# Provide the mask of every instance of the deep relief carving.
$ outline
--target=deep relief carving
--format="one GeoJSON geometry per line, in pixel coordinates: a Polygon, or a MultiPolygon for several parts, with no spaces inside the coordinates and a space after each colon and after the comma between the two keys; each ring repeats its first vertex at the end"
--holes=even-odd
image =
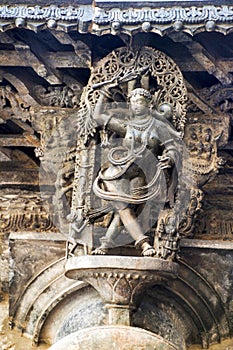
{"type": "Polygon", "coordinates": [[[123,11],[119,9],[106,10],[102,9],[98,9],[98,12],[95,16],[94,21],[99,24],[106,24],[106,23],[119,21],[121,23],[135,23],[142,22],[163,23],[163,24],[168,23],[179,20],[181,22],[193,24],[202,22],[207,20],[220,21],[232,21],[233,17],[233,6],[209,6],[197,7],[193,6],[190,8],[185,8],[177,7],[171,8],[149,9],[129,9],[123,11]]]}
{"type": "Polygon", "coordinates": [[[225,163],[225,159],[218,155],[218,147],[226,144],[229,136],[229,117],[225,115],[196,115],[194,114],[189,116],[186,126],[185,135],[184,139],[186,144],[188,155],[186,162],[184,163],[187,173],[193,180],[190,193],[190,201],[186,212],[180,223],[179,230],[180,235],[186,237],[193,237],[196,233],[196,226],[200,226],[200,217],[204,214],[200,214],[202,207],[204,196],[202,189],[204,185],[212,180],[218,173],[221,168],[225,163]]]}
{"type": "Polygon", "coordinates": [[[0,105],[1,111],[3,114],[3,116],[5,112],[7,117],[9,112],[12,117],[12,112],[16,117],[20,115],[20,119],[24,121],[29,120],[31,119],[30,110],[30,105],[26,105],[25,102],[16,91],[14,91],[10,85],[6,85],[8,86],[1,86],[0,89],[0,105]]]}
{"type": "Polygon", "coordinates": [[[128,242],[136,241],[136,247],[141,248],[143,255],[155,256],[167,260],[174,260],[178,253],[180,237],[193,237],[196,219],[202,205],[203,197],[202,186],[215,176],[225,161],[217,153],[218,146],[226,143],[228,139],[229,118],[213,114],[204,117],[199,114],[189,114],[188,124],[183,132],[186,120],[187,98],[182,76],[175,64],[166,55],[152,48],[143,48],[138,51],[121,47],[99,62],[92,74],[82,96],[78,117],[77,132],[79,136],[76,153],[71,212],[67,218],[70,223],[70,238],[72,255],[83,245],[85,253],[91,252],[93,246],[97,247],[92,254],[107,254],[111,249],[120,246],[119,236],[129,233],[128,242]],[[148,136],[153,134],[157,127],[156,122],[160,125],[155,138],[160,138],[160,144],[171,144],[163,151],[153,153],[148,136]],[[140,205],[156,198],[161,205],[160,209],[145,208],[140,217],[140,205]],[[166,179],[167,192],[163,205],[159,197],[163,192],[162,179],[156,169],[158,165],[166,179]],[[147,164],[138,158],[147,159],[146,149],[151,150],[158,162],[157,166],[150,159],[150,172],[147,171],[147,164]],[[143,113],[138,112],[137,102],[142,99],[143,113]],[[180,142],[184,133],[186,147],[182,149],[180,142]],[[145,214],[151,225],[145,225],[145,214]],[[114,140],[117,134],[119,145],[114,140]],[[125,104],[128,96],[129,107],[125,104]],[[179,163],[183,157],[183,166],[179,163]],[[129,170],[134,168],[132,175],[129,170]],[[143,168],[144,176],[140,172],[143,168]],[[129,185],[124,184],[125,180],[129,185]]]}
{"type": "MultiPolygon", "coordinates": [[[[196,220],[200,211],[202,207],[203,197],[203,191],[197,187],[191,187],[189,191],[188,203],[185,206],[183,202],[178,204],[176,209],[180,212],[177,214],[174,209],[166,209],[161,211],[160,213],[155,231],[155,239],[154,244],[156,252],[156,257],[168,260],[174,260],[179,253],[179,248],[180,238],[188,237],[189,238],[193,238],[196,225],[196,220]],[[181,218],[177,224],[176,219],[179,214],[181,218]]],[[[195,185],[193,182],[193,186],[195,185]]]]}
{"type": "Polygon", "coordinates": [[[174,260],[177,254],[179,247],[179,241],[180,237],[179,235],[179,231],[177,227],[174,210],[170,209],[161,212],[159,216],[156,230],[155,235],[155,244],[154,242],[156,253],[156,257],[169,260],[174,260]]]}
{"type": "Polygon", "coordinates": [[[195,237],[200,238],[208,238],[217,239],[232,240],[233,236],[233,222],[231,214],[225,210],[217,210],[206,210],[200,213],[197,220],[195,230],[195,237]]]}
{"type": "MultiPolygon", "coordinates": [[[[126,84],[131,81],[131,86],[136,86],[140,76],[145,76],[145,81],[143,87],[152,89],[153,95],[157,89],[153,102],[155,107],[159,108],[163,102],[169,103],[173,106],[172,121],[177,130],[183,132],[186,119],[186,110],[187,94],[182,75],[180,71],[171,58],[170,58],[162,52],[152,48],[143,48],[140,50],[132,50],[125,47],[118,49],[99,62],[98,66],[92,74],[81,98],[81,102],[79,115],[78,132],[81,136],[89,137],[95,130],[96,123],[91,116],[100,94],[98,90],[110,84],[114,81],[114,83],[126,84]],[[149,82],[149,75],[158,81],[153,83],[149,82]]],[[[122,102],[126,101],[127,91],[117,91],[115,97],[118,98],[118,102],[122,102]]],[[[111,97],[114,99],[114,93],[111,97]]],[[[129,85],[129,89],[133,89],[129,85]]]]}
{"type": "Polygon", "coordinates": [[[97,8],[94,20],[95,25],[94,29],[97,33],[107,29],[113,32],[119,32],[123,29],[130,33],[130,26],[134,25],[134,30],[144,31],[147,32],[155,30],[163,33],[172,29],[179,30],[187,29],[192,34],[201,30],[226,32],[229,27],[233,17],[232,6],[208,6],[198,7],[194,6],[188,7],[179,7],[175,6],[170,8],[150,8],[134,9],[130,8],[122,10],[119,8],[114,8],[109,10],[97,8]],[[165,28],[161,26],[167,26],[165,28]]]}
{"type": "Polygon", "coordinates": [[[229,130],[229,117],[212,115],[211,116],[199,117],[190,117],[185,132],[185,139],[189,155],[189,159],[187,165],[189,169],[190,173],[192,173],[198,186],[202,186],[216,175],[221,167],[224,163],[224,160],[218,156],[218,145],[222,145],[227,143],[229,130]]]}
{"type": "Polygon", "coordinates": [[[216,108],[217,108],[220,113],[231,113],[232,115],[233,109],[233,101],[232,97],[233,91],[232,86],[223,86],[220,84],[216,84],[218,85],[211,86],[211,88],[206,88],[202,90],[202,93],[208,103],[216,108]]]}
{"type": "MultiPolygon", "coordinates": [[[[68,223],[73,254],[80,245],[85,247],[84,251],[89,253],[102,234],[99,247],[95,250],[95,254],[105,254],[110,249],[120,245],[114,242],[119,232],[130,232],[122,223],[122,219],[117,213],[118,209],[114,207],[112,200],[134,205],[142,204],[150,195],[151,187],[145,188],[149,195],[145,196],[141,190],[133,195],[137,198],[133,203],[131,197],[114,196],[107,193],[116,191],[124,192],[126,188],[121,186],[104,193],[103,188],[109,185],[103,174],[107,170],[108,176],[117,183],[123,175],[130,183],[131,179],[128,175],[128,167],[136,161],[138,166],[144,168],[138,161],[137,150],[131,160],[125,160],[120,166],[122,170],[119,176],[113,175],[108,167],[103,171],[103,165],[113,157],[112,169],[117,168],[114,158],[128,149],[114,148],[113,141],[116,134],[121,137],[124,133],[115,128],[117,116],[123,115],[120,123],[125,127],[146,135],[147,127],[151,134],[155,124],[150,117],[158,118],[161,130],[165,125],[168,133],[161,137],[171,141],[178,150],[185,127],[187,103],[186,91],[180,71],[171,59],[161,52],[151,48],[143,48],[139,51],[125,48],[119,48],[102,60],[94,70],[82,95],[78,118],[67,110],[76,107],[74,97],[71,93],[69,99],[65,100],[70,88],[57,88],[42,92],[42,96],[48,95],[49,102],[66,108],[62,111],[43,109],[37,112],[42,116],[34,120],[35,128],[41,133],[41,147],[36,150],[43,168],[52,174],[55,187],[53,202],[56,214],[54,219],[63,231],[68,232],[68,223]],[[142,92],[134,93],[148,102],[151,96],[151,109],[147,109],[148,116],[143,125],[136,125],[132,118],[133,103],[130,104],[130,111],[126,103],[127,97],[136,90],[139,85],[142,92]],[[98,120],[100,114],[107,115],[106,121],[98,120]],[[97,174],[101,166],[101,176],[97,174]],[[78,136],[76,145],[76,126],[78,136]]],[[[228,119],[213,115],[203,118],[198,113],[189,117],[185,133],[188,157],[184,163],[182,179],[179,185],[179,196],[175,185],[164,209],[155,213],[155,218],[146,237],[142,231],[138,236],[132,236],[137,246],[141,246],[143,254],[155,255],[160,258],[171,260],[175,259],[179,246],[180,236],[193,237],[196,215],[200,210],[203,198],[201,187],[217,173],[224,161],[217,155],[217,146],[225,143],[228,138],[228,119]],[[188,176],[193,180],[186,187],[188,176]],[[185,196],[190,199],[182,201],[185,196]]],[[[173,162],[178,159],[173,150],[165,147],[168,159],[173,162]]],[[[165,170],[167,186],[172,172],[165,170]]],[[[163,158],[165,154],[161,150],[158,156],[163,158]]],[[[153,216],[150,210],[145,215],[153,216]]],[[[180,177],[180,169],[176,176],[180,177]]],[[[148,148],[148,139],[145,144],[148,148]]]]}
{"type": "Polygon", "coordinates": [[[46,7],[38,6],[33,7],[33,6],[28,7],[26,6],[12,6],[2,5],[0,8],[0,17],[4,19],[19,18],[25,18],[35,20],[41,20],[50,18],[59,20],[70,21],[68,20],[74,21],[80,19],[84,16],[84,7],[75,8],[71,6],[67,7],[47,6],[46,7]]]}
{"type": "Polygon", "coordinates": [[[65,108],[77,108],[78,106],[81,93],[81,89],[77,92],[66,86],[60,86],[56,87],[50,86],[47,89],[41,86],[36,86],[33,90],[35,97],[42,106],[51,106],[65,108]]]}
{"type": "Polygon", "coordinates": [[[34,127],[41,135],[41,146],[35,149],[36,154],[40,159],[41,163],[40,180],[42,186],[47,183],[55,187],[54,192],[50,194],[53,195],[53,205],[54,219],[56,223],[62,231],[66,230],[65,226],[68,224],[66,217],[70,211],[72,191],[73,187],[74,168],[76,152],[75,125],[75,117],[69,109],[50,109],[43,108],[35,111],[37,118],[33,118],[34,127]]]}
{"type": "Polygon", "coordinates": [[[2,5],[0,8],[0,18],[3,22],[7,21],[7,25],[13,25],[17,27],[29,27],[34,20],[36,24],[36,30],[41,30],[46,26],[52,29],[56,29],[61,24],[60,28],[66,31],[76,29],[78,22],[78,27],[81,32],[100,32],[104,29],[114,33],[120,31],[122,28],[131,34],[130,26],[134,25],[134,29],[136,29],[147,32],[155,29],[161,33],[165,31],[188,29],[192,34],[199,29],[210,31],[221,31],[225,32],[231,25],[233,18],[233,7],[225,5],[221,6],[207,6],[197,7],[193,6],[187,7],[180,7],[178,6],[162,8],[136,8],[134,9],[130,8],[124,9],[116,8],[108,10],[97,7],[93,7],[84,5],[77,7],[70,6],[66,7],[50,6],[25,6],[21,5],[17,6],[2,5]],[[168,28],[162,28],[165,24],[168,28]],[[65,22],[65,26],[61,25],[65,22]]]}
{"type": "Polygon", "coordinates": [[[190,194],[190,199],[188,207],[184,216],[180,223],[179,230],[180,235],[183,237],[187,237],[191,238],[193,237],[196,223],[196,218],[197,218],[202,207],[203,199],[204,195],[202,190],[199,188],[195,187],[191,189],[190,194]]]}
{"type": "MultiPolygon", "coordinates": [[[[91,253],[96,254],[106,254],[110,248],[116,246],[114,241],[123,229],[129,233],[131,241],[136,241],[136,247],[140,248],[144,256],[153,256],[155,252],[149,237],[145,232],[152,228],[146,221],[156,221],[156,217],[163,206],[167,209],[173,209],[173,224],[175,232],[174,237],[178,237],[178,214],[183,198],[188,190],[182,178],[182,139],[186,117],[186,91],[181,73],[172,60],[160,51],[146,47],[139,50],[121,48],[116,50],[100,62],[92,74],[81,98],[81,105],[78,116],[78,141],[76,157],[71,213],[68,217],[71,221],[70,227],[71,241],[83,242],[85,227],[92,222],[94,228],[102,229],[101,244],[91,253]],[[148,203],[156,200],[160,207],[154,217],[148,203]],[[139,213],[143,205],[147,205],[146,217],[139,213]],[[105,219],[97,220],[108,215],[107,225],[105,219]],[[178,195],[178,189],[182,187],[183,191],[178,195]]],[[[168,244],[175,254],[169,254],[157,255],[165,259],[169,258],[174,259],[179,239],[174,239],[174,244],[170,243],[171,238],[167,237],[168,244]]],[[[166,224],[166,235],[170,229],[166,224]]],[[[75,245],[70,249],[74,252],[75,245]]]]}
{"type": "Polygon", "coordinates": [[[26,193],[24,194],[20,193],[18,194],[9,194],[1,195],[0,200],[0,231],[3,232],[31,231],[57,231],[57,230],[53,223],[53,218],[50,217],[50,209],[48,205],[43,202],[39,195],[33,195],[26,193]]]}

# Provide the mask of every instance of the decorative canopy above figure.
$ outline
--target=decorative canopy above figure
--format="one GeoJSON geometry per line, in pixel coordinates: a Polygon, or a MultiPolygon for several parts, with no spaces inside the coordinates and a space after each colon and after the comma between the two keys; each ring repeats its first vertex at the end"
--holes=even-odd
{"type": "Polygon", "coordinates": [[[171,59],[161,52],[151,48],[146,47],[139,50],[133,50],[122,48],[116,50],[103,59],[93,71],[83,94],[78,117],[78,133],[76,161],[71,212],[68,218],[70,222],[70,234],[69,241],[71,245],[70,254],[80,254],[80,245],[86,247],[85,252],[96,254],[110,254],[112,248],[134,242],[144,256],[154,256],[166,259],[174,259],[178,246],[180,221],[189,203],[187,196],[182,164],[184,153],[182,140],[185,122],[186,102],[186,91],[180,70],[171,59]]]}

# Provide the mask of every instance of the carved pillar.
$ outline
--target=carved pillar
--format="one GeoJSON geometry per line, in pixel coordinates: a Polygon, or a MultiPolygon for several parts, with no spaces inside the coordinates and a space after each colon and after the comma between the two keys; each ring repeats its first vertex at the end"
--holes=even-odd
{"type": "Polygon", "coordinates": [[[109,314],[109,325],[122,325],[129,326],[131,322],[132,311],[136,309],[142,294],[149,285],[160,284],[166,281],[177,277],[178,265],[174,262],[153,258],[124,257],[116,256],[88,256],[74,257],[67,260],[65,274],[68,278],[86,281],[95,288],[99,293],[104,302],[109,314]]]}

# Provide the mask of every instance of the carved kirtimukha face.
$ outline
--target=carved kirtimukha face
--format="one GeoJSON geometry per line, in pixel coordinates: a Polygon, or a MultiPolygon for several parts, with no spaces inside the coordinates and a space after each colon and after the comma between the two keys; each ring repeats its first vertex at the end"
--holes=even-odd
{"type": "Polygon", "coordinates": [[[148,104],[149,106],[148,98],[147,100],[144,96],[137,94],[133,96],[132,96],[130,100],[130,108],[132,112],[133,115],[138,117],[143,116],[148,113],[148,104]]]}

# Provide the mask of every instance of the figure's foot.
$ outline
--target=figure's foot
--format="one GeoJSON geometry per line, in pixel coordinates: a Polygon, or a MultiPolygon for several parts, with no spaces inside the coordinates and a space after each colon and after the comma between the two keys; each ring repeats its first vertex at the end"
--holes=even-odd
{"type": "Polygon", "coordinates": [[[94,251],[93,250],[91,254],[94,255],[106,255],[106,254],[108,250],[107,248],[104,248],[100,246],[101,247],[97,247],[94,251]]]}
{"type": "Polygon", "coordinates": [[[142,255],[146,257],[150,257],[154,256],[156,252],[155,253],[155,249],[147,242],[144,242],[142,245],[142,255]]]}

